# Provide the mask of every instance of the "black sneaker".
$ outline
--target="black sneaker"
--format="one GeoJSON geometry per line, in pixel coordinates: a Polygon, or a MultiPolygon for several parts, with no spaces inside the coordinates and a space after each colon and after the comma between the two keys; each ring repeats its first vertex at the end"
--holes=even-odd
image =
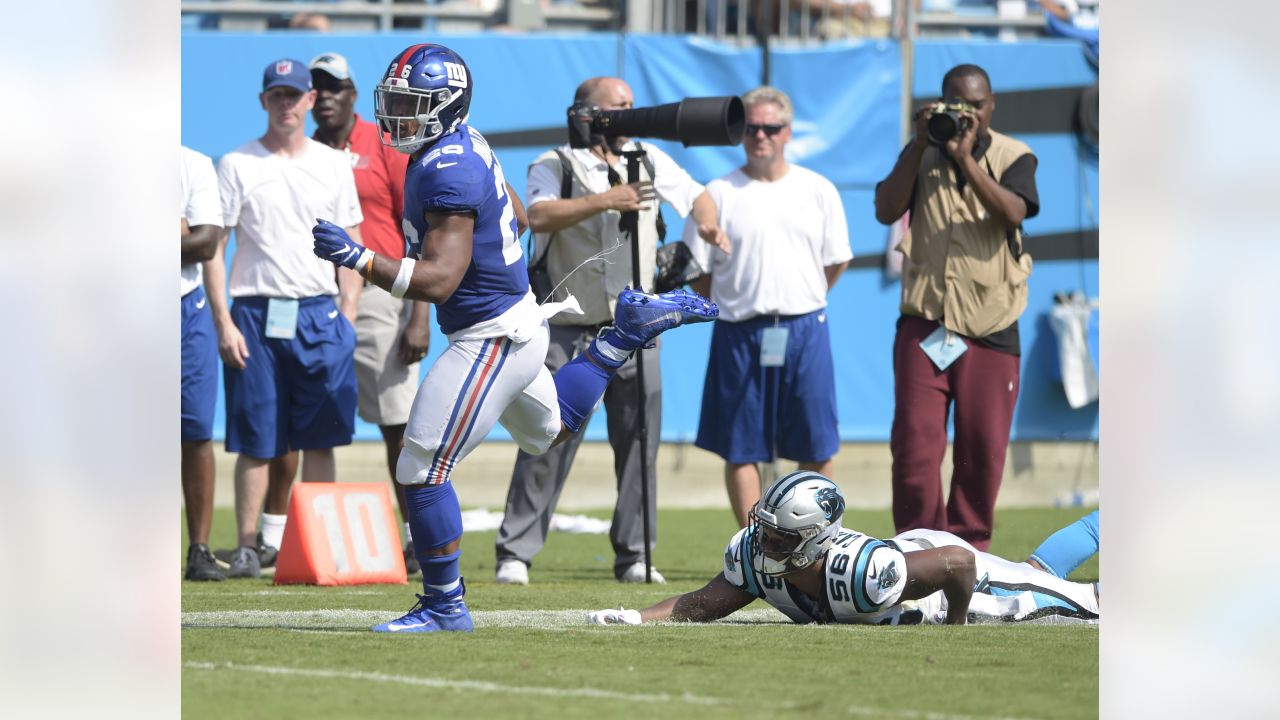
{"type": "Polygon", "coordinates": [[[260,567],[274,567],[278,553],[278,549],[267,545],[264,540],[263,534],[260,530],[256,537],[256,546],[259,557],[259,561],[260,567]]]}
{"type": "Polygon", "coordinates": [[[226,576],[219,567],[213,555],[206,544],[192,544],[189,548],[186,562],[185,579],[195,581],[220,581],[225,580],[226,576]]]}
{"type": "Polygon", "coordinates": [[[421,572],[420,565],[416,557],[412,540],[409,540],[405,545],[403,551],[407,575],[412,576],[421,572]]]}
{"type": "MultiPolygon", "coordinates": [[[[262,533],[258,532],[255,545],[259,558],[259,567],[274,567],[278,554],[278,550],[266,544],[262,533]]],[[[227,549],[220,549],[213,551],[214,557],[223,563],[229,564],[233,561],[237,548],[231,548],[227,549]]]]}

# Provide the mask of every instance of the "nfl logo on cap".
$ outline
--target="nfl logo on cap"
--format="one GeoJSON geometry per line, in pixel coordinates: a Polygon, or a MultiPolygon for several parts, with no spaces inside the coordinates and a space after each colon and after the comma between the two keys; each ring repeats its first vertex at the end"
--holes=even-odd
{"type": "Polygon", "coordinates": [[[289,60],[282,60],[277,62],[275,71],[277,75],[288,75],[292,73],[293,63],[289,60]]]}

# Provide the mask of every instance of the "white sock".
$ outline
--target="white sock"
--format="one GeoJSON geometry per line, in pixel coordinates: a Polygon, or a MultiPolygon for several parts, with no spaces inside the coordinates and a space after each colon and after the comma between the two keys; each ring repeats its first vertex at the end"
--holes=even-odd
{"type": "Polygon", "coordinates": [[[265,544],[278,550],[281,545],[286,523],[287,515],[280,515],[265,513],[262,514],[262,529],[263,539],[265,544]]]}
{"type": "Polygon", "coordinates": [[[626,362],[631,355],[632,351],[616,347],[603,338],[598,336],[595,341],[596,348],[600,354],[620,364],[626,362]]]}
{"type": "Polygon", "coordinates": [[[404,522],[404,532],[405,544],[412,541],[412,536],[409,522],[404,522]]]}
{"type": "Polygon", "coordinates": [[[425,585],[425,587],[436,591],[441,594],[446,594],[459,587],[460,585],[460,580],[455,580],[445,585],[425,585]]]}

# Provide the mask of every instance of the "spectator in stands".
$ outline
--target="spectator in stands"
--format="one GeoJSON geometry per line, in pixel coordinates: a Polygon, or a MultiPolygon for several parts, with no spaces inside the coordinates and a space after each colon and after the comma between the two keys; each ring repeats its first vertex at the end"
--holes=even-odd
{"type": "Polygon", "coordinates": [[[289,24],[289,29],[302,30],[308,30],[320,32],[329,32],[331,29],[331,22],[327,16],[319,13],[296,13],[290,17],[289,24]]]}
{"type": "Polygon", "coordinates": [[[792,104],[787,94],[766,85],[743,95],[746,112],[745,165],[707,185],[719,211],[719,221],[734,248],[732,254],[693,240],[687,227],[684,240],[708,275],[692,284],[697,292],[715,298],[722,312],[713,329],[696,445],[725,459],[725,480],[732,510],[740,526],[747,526],[749,512],[760,496],[760,475],[756,464],[779,456],[798,461],[801,469],[832,475],[832,459],[839,447],[833,364],[826,314],[826,296],[852,258],[845,214],[836,186],[815,172],[786,162],[784,150],[791,137],[792,104]]]}
{"type": "Polygon", "coordinates": [[[1021,223],[1039,212],[1035,175],[1037,160],[1027,145],[990,129],[996,98],[985,70],[967,63],[953,68],[942,78],[943,99],[966,102],[973,110],[963,112],[959,132],[944,143],[930,142],[927,123],[939,107],[932,103],[914,113],[915,133],[887,177],[875,187],[876,218],[889,225],[910,210],[910,228],[899,247],[904,255],[901,311],[894,344],[895,410],[891,433],[893,508],[896,531],[927,527],[952,532],[983,550],[990,545],[994,506],[1002,478],[1012,417],[1019,388],[1020,343],[1017,319],[1026,307],[1031,258],[1022,249],[1021,223]],[[947,421],[954,412],[953,468],[949,501],[943,503],[940,468],[947,445],[947,421]]]}
{"type": "Polygon", "coordinates": [[[1087,55],[1095,67],[1099,61],[1099,0],[1038,0],[1044,11],[1047,31],[1050,35],[1077,39],[1084,43],[1087,55]]]}
{"type": "Polygon", "coordinates": [[[891,30],[891,21],[895,0],[808,0],[809,13],[816,24],[818,34],[827,39],[846,37],[863,37],[880,38],[889,37],[891,30]]]}
{"type": "MultiPolygon", "coordinates": [[[[334,266],[314,256],[309,232],[317,217],[331,217],[357,235],[362,216],[348,156],[305,136],[305,118],[317,98],[305,63],[283,58],[266,66],[259,100],[269,119],[265,134],[224,155],[217,166],[225,229],[219,247],[223,253],[231,227],[236,230],[237,248],[230,271],[229,295],[236,301],[229,310],[220,285],[209,294],[224,364],[228,451],[238,453],[235,470],[236,510],[239,541],[227,574],[232,577],[257,577],[262,566],[254,531],[267,487],[269,461],[302,449],[303,481],[334,481],[333,447],[352,442],[356,397],[354,330],[361,280],[356,273],[334,266]]],[[[281,515],[262,527],[267,546],[278,546],[285,519],[281,515]]]]}
{"type": "MultiPolygon", "coordinates": [[[[545,267],[551,286],[576,296],[585,314],[560,314],[550,319],[550,347],[544,364],[553,373],[592,343],[601,329],[612,324],[617,293],[634,281],[628,238],[619,229],[620,213],[637,210],[642,279],[653,278],[658,237],[664,232],[657,205],[665,201],[683,216],[691,212],[690,233],[700,236],[699,243],[714,243],[728,249],[716,219],[716,208],[706,191],[660,149],[646,143],[641,182],[623,183],[626,167],[620,151],[642,147],[625,137],[611,143],[601,136],[593,148],[573,149],[567,144],[541,154],[529,168],[526,192],[529,224],[537,235],[535,267],[545,267]],[[614,247],[607,262],[581,263],[614,247]]],[[[656,543],[656,460],[661,424],[661,389],[658,346],[643,351],[646,396],[643,408],[639,406],[636,361],[629,358],[606,388],[603,400],[608,416],[608,435],[614,453],[618,492],[610,534],[615,555],[614,576],[621,582],[644,582],[645,574],[641,495],[640,452],[648,453],[650,544],[656,543]],[[643,450],[637,432],[639,412],[646,413],[648,444],[643,450]]],[[[529,563],[544,545],[552,514],[581,440],[580,433],[542,455],[518,452],[501,527],[496,540],[497,582],[527,584],[529,563]]],[[[580,84],[573,100],[608,110],[632,108],[634,97],[628,84],[619,78],[595,77],[580,84]]],[[[666,582],[655,568],[651,579],[666,582]]]]}
{"type": "MultiPolygon", "coordinates": [[[[427,352],[430,338],[429,303],[393,298],[388,292],[366,281],[360,294],[357,319],[355,357],[358,394],[358,414],[366,421],[378,425],[385,443],[388,472],[399,503],[402,519],[409,518],[402,487],[395,480],[395,468],[403,442],[403,434],[419,381],[420,362],[427,352]]],[[[401,226],[405,174],[408,156],[383,143],[377,125],[361,118],[354,110],[358,94],[347,59],[340,54],[329,52],[318,55],[308,64],[317,97],[312,116],[317,126],[313,139],[344,153],[353,170],[362,213],[361,233],[368,247],[381,255],[399,261],[404,255],[405,244],[401,226]]],[[[419,571],[406,522],[404,559],[411,575],[419,571]]]]}
{"type": "Polygon", "coordinates": [[[212,520],[214,485],[214,466],[212,431],[216,403],[218,343],[203,287],[205,263],[215,258],[222,224],[217,177],[210,157],[181,146],[180,160],[181,334],[182,377],[181,382],[181,475],[189,543],[185,573],[187,580],[224,580],[225,576],[217,564],[207,544],[212,520]]]}

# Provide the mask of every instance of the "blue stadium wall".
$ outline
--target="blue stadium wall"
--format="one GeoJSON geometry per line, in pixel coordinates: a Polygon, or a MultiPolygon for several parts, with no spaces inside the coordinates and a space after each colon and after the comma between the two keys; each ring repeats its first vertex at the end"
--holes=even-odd
{"type": "MultiPolygon", "coordinates": [[[[891,350],[901,288],[882,271],[888,231],[873,218],[873,185],[890,170],[900,148],[903,63],[897,43],[880,41],[772,51],[770,83],[790,93],[796,109],[793,161],[826,175],[842,192],[856,260],[829,296],[829,315],[836,363],[840,434],[846,441],[887,441],[893,413],[891,350]]],[[[1097,75],[1074,42],[1042,40],[1014,43],[991,41],[920,41],[915,44],[912,98],[933,99],[945,70],[963,61],[979,64],[989,72],[998,101],[993,126],[1027,142],[1039,158],[1040,215],[1025,223],[1029,249],[1035,259],[1028,308],[1021,321],[1022,383],[1012,436],[1023,441],[1097,439],[1097,403],[1073,411],[1066,403],[1057,375],[1056,342],[1046,320],[1055,292],[1080,290],[1092,297],[1098,293],[1097,232],[1098,166],[1096,153],[1078,139],[1073,123],[1079,91],[1096,83],[1097,75]]],[[[564,141],[563,113],[578,82],[592,75],[619,74],[633,86],[637,105],[658,104],[689,96],[741,94],[760,84],[762,54],[687,37],[583,34],[513,36],[477,34],[436,38],[457,50],[469,63],[477,84],[470,120],[496,147],[511,183],[523,194],[526,167],[543,149],[564,141]]],[[[358,113],[371,116],[373,86],[394,53],[420,38],[412,34],[214,33],[190,32],[183,35],[182,143],[216,158],[261,133],[266,126],[257,99],[263,66],[276,58],[291,57],[305,61],[324,51],[341,52],[352,62],[359,90],[358,113]]],[[[693,326],[664,336],[662,440],[691,441],[696,434],[710,326],[693,326]]],[[[741,148],[683,148],[677,144],[658,143],[703,183],[741,164],[741,148]]],[[[596,417],[587,430],[588,440],[605,438],[604,417],[596,417]]],[[[377,428],[357,420],[357,439],[379,439],[377,428]]],[[[439,354],[447,342],[436,330],[428,360],[439,354]]],[[[671,235],[677,237],[684,222],[667,209],[671,235]]],[[[220,438],[224,422],[221,398],[216,425],[220,438]]],[[[490,437],[508,437],[500,427],[490,437]]]]}

